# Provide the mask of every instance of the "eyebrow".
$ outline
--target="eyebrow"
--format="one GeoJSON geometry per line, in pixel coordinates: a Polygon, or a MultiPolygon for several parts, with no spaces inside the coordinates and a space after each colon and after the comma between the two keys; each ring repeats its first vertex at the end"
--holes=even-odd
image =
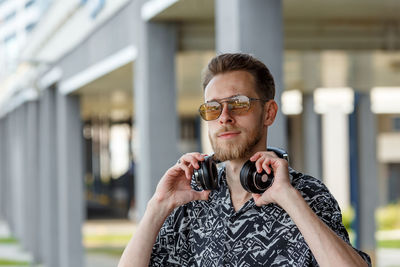
{"type": "Polygon", "coordinates": [[[225,98],[219,99],[213,99],[206,101],[206,103],[211,102],[215,102],[213,101],[218,102],[231,98],[241,95],[242,94],[235,94],[237,95],[233,95],[225,98]]]}

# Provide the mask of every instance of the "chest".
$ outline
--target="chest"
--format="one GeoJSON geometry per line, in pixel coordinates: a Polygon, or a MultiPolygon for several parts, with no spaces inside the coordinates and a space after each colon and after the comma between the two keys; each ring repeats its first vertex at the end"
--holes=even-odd
{"type": "Polygon", "coordinates": [[[189,229],[180,232],[186,232],[185,236],[180,235],[181,243],[190,244],[192,256],[190,257],[200,266],[235,266],[245,263],[249,266],[271,266],[279,262],[286,263],[292,267],[294,262],[302,262],[302,266],[311,260],[310,251],[298,229],[288,215],[283,210],[276,206],[272,206],[264,209],[256,207],[249,208],[243,212],[233,212],[225,207],[214,206],[194,216],[190,216],[190,223],[186,224],[189,229]]]}

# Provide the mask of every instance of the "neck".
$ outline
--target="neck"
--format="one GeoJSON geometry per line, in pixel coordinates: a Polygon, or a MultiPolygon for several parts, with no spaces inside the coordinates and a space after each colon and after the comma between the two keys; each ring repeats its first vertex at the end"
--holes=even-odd
{"type": "MultiPolygon", "coordinates": [[[[232,199],[238,199],[244,201],[248,201],[251,197],[251,193],[247,192],[242,186],[240,182],[240,172],[245,162],[258,151],[266,151],[266,142],[260,142],[246,157],[238,159],[230,160],[226,162],[226,176],[227,182],[229,186],[232,199]]],[[[265,138],[261,140],[266,140],[265,138]]]]}
{"type": "Polygon", "coordinates": [[[247,160],[247,159],[239,159],[237,160],[232,160],[227,162],[226,165],[226,177],[229,187],[232,201],[236,210],[240,209],[241,206],[251,198],[251,193],[247,192],[242,186],[240,180],[240,172],[242,167],[247,160]]]}
{"type": "Polygon", "coordinates": [[[231,198],[232,204],[235,211],[238,211],[251,197],[251,193],[247,192],[242,186],[240,182],[240,171],[245,161],[246,160],[233,160],[226,163],[226,179],[229,187],[231,198]]]}

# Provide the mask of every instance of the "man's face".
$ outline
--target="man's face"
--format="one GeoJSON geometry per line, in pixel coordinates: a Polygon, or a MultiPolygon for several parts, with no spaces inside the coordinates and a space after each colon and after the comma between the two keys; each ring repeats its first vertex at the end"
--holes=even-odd
{"type": "MultiPolygon", "coordinates": [[[[211,144],[215,153],[215,157],[221,161],[239,159],[243,159],[249,157],[259,149],[265,149],[266,143],[266,136],[265,113],[263,108],[264,102],[258,101],[252,101],[249,110],[243,114],[237,115],[231,114],[227,107],[227,103],[224,103],[222,112],[219,118],[212,121],[208,121],[209,132],[209,136],[211,144]]],[[[244,95],[251,98],[259,98],[255,89],[255,82],[253,76],[249,73],[245,71],[234,71],[217,75],[210,81],[205,90],[205,101],[218,100],[238,95],[244,95]]]]}

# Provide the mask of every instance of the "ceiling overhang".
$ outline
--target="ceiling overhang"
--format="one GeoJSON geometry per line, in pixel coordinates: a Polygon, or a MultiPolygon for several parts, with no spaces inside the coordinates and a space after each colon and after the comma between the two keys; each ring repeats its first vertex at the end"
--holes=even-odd
{"type": "MultiPolygon", "coordinates": [[[[361,50],[389,50],[400,49],[400,36],[397,29],[400,24],[400,1],[384,0],[377,1],[373,0],[360,1],[356,0],[340,0],[334,1],[312,0],[307,1],[289,0],[283,0],[284,39],[285,49],[296,50],[322,50],[326,49],[361,50]]],[[[177,23],[179,31],[179,50],[206,50],[215,48],[214,9],[214,0],[150,0],[143,5],[142,12],[142,17],[147,21],[163,23],[177,23]]]]}

